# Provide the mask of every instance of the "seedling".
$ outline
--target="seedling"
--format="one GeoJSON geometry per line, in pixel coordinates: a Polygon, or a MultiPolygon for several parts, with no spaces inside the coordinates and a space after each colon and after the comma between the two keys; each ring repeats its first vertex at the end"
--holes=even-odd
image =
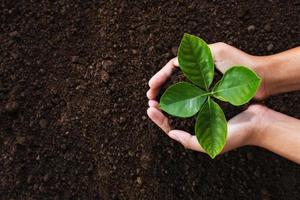
{"type": "Polygon", "coordinates": [[[235,106],[239,106],[245,104],[253,98],[260,85],[261,81],[260,77],[253,71],[246,67],[242,66],[233,66],[228,69],[214,87],[210,87],[214,77],[214,63],[210,49],[206,43],[201,39],[195,36],[188,34],[184,34],[178,52],[178,57],[180,68],[183,73],[192,83],[186,82],[180,82],[171,86],[165,91],[160,100],[160,109],[174,116],[185,118],[193,116],[198,113],[194,129],[198,141],[201,146],[212,159],[221,152],[226,142],[227,132],[227,122],[224,113],[220,107],[213,99],[214,98],[227,102],[235,106]]]}

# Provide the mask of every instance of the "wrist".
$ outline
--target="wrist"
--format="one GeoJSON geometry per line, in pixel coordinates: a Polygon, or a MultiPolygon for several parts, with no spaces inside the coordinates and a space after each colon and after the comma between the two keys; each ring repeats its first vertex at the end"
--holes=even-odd
{"type": "Polygon", "coordinates": [[[273,65],[273,58],[268,58],[268,56],[251,56],[252,64],[252,68],[261,78],[261,84],[260,88],[257,93],[255,97],[257,98],[255,99],[263,99],[271,95],[270,89],[269,87],[270,83],[270,79],[269,74],[271,73],[269,69],[271,68],[270,65],[273,65]]]}
{"type": "Polygon", "coordinates": [[[262,86],[261,84],[262,94],[261,93],[262,98],[264,98],[268,97],[268,96],[291,90],[293,90],[293,88],[289,87],[295,85],[292,80],[294,80],[293,75],[291,68],[289,73],[288,66],[288,59],[284,56],[281,54],[274,54],[276,55],[264,56],[256,56],[256,67],[254,70],[261,76],[262,80],[262,86]],[[281,67],[281,66],[285,66],[286,67],[281,67]]]}
{"type": "Polygon", "coordinates": [[[253,105],[248,108],[249,113],[250,112],[253,113],[253,116],[250,121],[249,135],[247,139],[246,145],[261,146],[263,139],[264,141],[265,134],[267,134],[267,129],[269,126],[269,120],[267,120],[271,117],[269,111],[270,111],[267,107],[260,105],[253,105]]]}

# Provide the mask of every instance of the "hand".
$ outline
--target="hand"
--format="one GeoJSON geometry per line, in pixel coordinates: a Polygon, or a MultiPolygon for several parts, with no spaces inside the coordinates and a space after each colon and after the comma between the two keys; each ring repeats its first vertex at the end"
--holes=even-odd
{"type": "Polygon", "coordinates": [[[210,44],[209,46],[212,52],[212,53],[216,68],[223,73],[230,67],[236,65],[243,65],[248,67],[255,71],[262,79],[262,83],[255,97],[253,98],[258,99],[263,99],[267,97],[269,95],[267,90],[265,78],[266,65],[266,61],[267,60],[262,57],[258,56],[253,56],[225,43],[220,42],[218,43],[210,44]]]}
{"type": "MultiPolygon", "coordinates": [[[[265,81],[265,60],[261,57],[257,56],[253,56],[242,51],[234,47],[224,43],[218,42],[219,43],[210,44],[209,46],[211,50],[216,68],[223,73],[230,67],[234,65],[243,65],[248,67],[255,71],[262,79],[262,83],[255,97],[257,99],[262,99],[267,97],[268,93],[265,81]]],[[[174,69],[179,66],[178,59],[177,57],[172,59],[158,72],[150,79],[149,84],[150,88],[147,93],[147,97],[150,99],[155,99],[158,93],[160,88],[166,81],[171,75],[174,69]]]]}
{"type": "MultiPolygon", "coordinates": [[[[239,114],[233,118],[228,122],[228,131],[227,140],[222,152],[223,153],[242,146],[247,145],[256,145],[259,136],[261,132],[267,128],[265,121],[265,116],[270,110],[264,106],[258,105],[251,106],[245,111],[239,114]]],[[[172,130],[169,124],[168,119],[158,108],[158,102],[154,100],[149,100],[149,107],[147,111],[149,118],[167,134],[171,138],[182,144],[185,148],[201,152],[204,152],[203,148],[200,145],[197,140],[196,136],[190,134],[190,133],[180,130],[172,130]]]]}
{"type": "MultiPolygon", "coordinates": [[[[173,58],[158,72],[150,79],[149,84],[150,88],[147,93],[147,96],[149,100],[149,107],[147,113],[151,120],[156,124],[169,136],[173,139],[179,142],[187,148],[198,151],[204,152],[197,140],[196,137],[184,131],[178,130],[172,130],[169,124],[168,119],[158,108],[158,103],[155,99],[161,87],[171,75],[174,69],[179,66],[178,60],[177,58],[173,58]]],[[[228,123],[228,133],[227,142],[223,150],[223,152],[248,144],[251,144],[255,134],[253,133],[259,132],[261,120],[258,120],[267,109],[265,107],[256,105],[250,107],[245,111],[232,119],[228,123]]],[[[256,71],[261,76],[263,76],[262,72],[256,64],[256,61],[258,64],[258,58],[245,53],[229,45],[222,43],[217,43],[209,45],[212,53],[216,67],[223,73],[232,65],[244,65],[249,67],[256,71]]],[[[264,98],[267,94],[262,86],[257,93],[256,98],[264,98]]]]}

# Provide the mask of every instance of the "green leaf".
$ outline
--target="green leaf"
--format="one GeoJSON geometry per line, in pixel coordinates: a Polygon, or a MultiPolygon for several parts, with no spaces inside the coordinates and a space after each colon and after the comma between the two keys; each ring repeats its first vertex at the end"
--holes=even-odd
{"type": "Polygon", "coordinates": [[[223,101],[225,101],[237,106],[244,104],[251,100],[255,95],[260,85],[261,81],[260,77],[254,72],[248,68],[241,66],[234,66],[225,72],[224,76],[222,78],[216,85],[213,90],[213,96],[223,101]]]}
{"type": "Polygon", "coordinates": [[[212,55],[210,50],[207,44],[201,39],[195,36],[185,33],[181,41],[178,51],[178,57],[180,68],[184,74],[190,81],[199,86],[203,89],[208,90],[211,83],[212,83],[214,75],[214,65],[212,55]]]}
{"type": "Polygon", "coordinates": [[[219,105],[209,98],[208,100],[202,107],[198,115],[195,126],[195,133],[198,141],[203,149],[208,153],[211,158],[213,158],[221,152],[226,142],[227,132],[227,122],[224,114],[222,110],[219,105]]]}
{"type": "Polygon", "coordinates": [[[165,91],[160,100],[160,109],[170,114],[171,115],[179,117],[190,117],[196,114],[200,109],[202,105],[205,101],[206,99],[207,93],[199,88],[189,83],[185,82],[180,82],[171,86],[165,91]]]}

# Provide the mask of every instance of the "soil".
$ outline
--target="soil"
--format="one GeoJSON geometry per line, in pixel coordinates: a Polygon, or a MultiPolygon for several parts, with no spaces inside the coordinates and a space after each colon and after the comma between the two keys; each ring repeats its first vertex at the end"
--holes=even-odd
{"type": "MultiPolygon", "coordinates": [[[[165,136],[146,116],[147,100],[145,95],[149,78],[154,74],[170,59],[176,55],[176,49],[184,32],[198,35],[210,43],[222,41],[255,55],[264,55],[276,53],[300,45],[300,27],[299,23],[300,1],[260,0],[249,1],[243,0],[213,1],[209,0],[195,1],[152,1],[148,0],[132,1],[79,1],[63,0],[55,2],[47,1],[3,0],[0,4],[0,148],[0,199],[265,199],[300,199],[300,166],[265,150],[255,147],[244,147],[227,153],[212,160],[206,155],[185,149],[165,136]]],[[[295,92],[271,97],[260,103],[294,117],[300,118],[300,92],[295,92]]],[[[176,120],[172,121],[175,127],[192,130],[193,120],[176,120]]],[[[228,119],[246,108],[239,108],[223,105],[228,119]]]]}

